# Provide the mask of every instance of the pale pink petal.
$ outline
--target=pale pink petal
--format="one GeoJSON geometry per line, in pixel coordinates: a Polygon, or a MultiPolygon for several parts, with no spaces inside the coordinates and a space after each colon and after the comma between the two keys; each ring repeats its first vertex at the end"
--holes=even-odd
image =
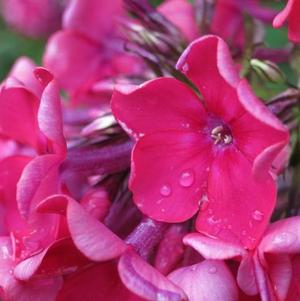
{"type": "MultiPolygon", "coordinates": [[[[46,85],[41,97],[40,104],[37,117],[38,121],[39,127],[42,132],[49,140],[48,147],[52,146],[53,152],[59,153],[64,156],[66,150],[65,139],[63,133],[62,114],[61,107],[60,92],[57,83],[52,80],[46,85]]],[[[36,75],[48,79],[50,74],[47,71],[45,75],[45,70],[37,70],[36,75]]]]}
{"type": "Polygon", "coordinates": [[[123,253],[128,247],[124,242],[104,225],[91,215],[78,203],[74,200],[64,195],[56,195],[46,199],[43,203],[39,205],[39,212],[43,211],[46,212],[55,212],[59,214],[64,214],[66,211],[66,216],[69,230],[75,245],[88,259],[95,261],[106,261],[117,257],[123,253]]]}
{"type": "Polygon", "coordinates": [[[222,260],[245,257],[247,251],[240,245],[236,245],[228,242],[213,238],[208,237],[198,233],[190,233],[185,236],[183,240],[184,244],[189,246],[193,248],[198,252],[206,259],[215,259],[222,260]]]}
{"type": "Polygon", "coordinates": [[[54,193],[57,193],[58,189],[58,168],[61,162],[60,156],[54,155],[45,155],[43,156],[39,156],[35,158],[29,163],[28,163],[24,169],[20,179],[17,185],[17,200],[20,213],[23,217],[28,218],[30,213],[34,211],[37,204],[45,198],[54,193]]]}
{"type": "Polygon", "coordinates": [[[157,300],[179,301],[188,300],[182,290],[161,274],[154,268],[147,263],[132,251],[128,251],[122,255],[119,261],[118,268],[119,274],[121,279],[123,283],[128,289],[136,294],[141,297],[143,297],[148,300],[156,301],[157,300]]]}
{"type": "Polygon", "coordinates": [[[189,301],[218,301],[222,300],[231,301],[238,301],[238,289],[235,280],[233,276],[223,261],[206,260],[198,264],[176,270],[167,277],[173,282],[183,289],[187,296],[189,301]]]}
{"type": "Polygon", "coordinates": [[[281,253],[292,254],[296,254],[300,252],[300,217],[292,217],[290,218],[284,219],[276,222],[270,225],[267,231],[260,244],[259,249],[260,253],[273,253],[277,254],[281,253]]]}
{"type": "Polygon", "coordinates": [[[249,295],[253,296],[258,294],[259,292],[256,281],[254,266],[253,258],[253,254],[249,253],[248,255],[244,257],[239,266],[238,271],[237,278],[237,282],[242,291],[248,295],[249,295]]]}

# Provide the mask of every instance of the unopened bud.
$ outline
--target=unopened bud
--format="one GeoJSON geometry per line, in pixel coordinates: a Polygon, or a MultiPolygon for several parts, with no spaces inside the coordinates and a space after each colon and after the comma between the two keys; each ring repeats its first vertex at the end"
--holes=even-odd
{"type": "Polygon", "coordinates": [[[277,65],[270,61],[266,60],[251,59],[250,64],[253,69],[261,79],[271,82],[276,83],[284,83],[286,80],[285,76],[277,65]]]}

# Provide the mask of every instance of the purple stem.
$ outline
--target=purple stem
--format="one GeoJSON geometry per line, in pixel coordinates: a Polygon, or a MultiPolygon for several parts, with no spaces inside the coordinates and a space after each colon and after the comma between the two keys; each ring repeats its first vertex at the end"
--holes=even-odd
{"type": "Polygon", "coordinates": [[[99,173],[103,174],[108,173],[114,173],[122,171],[130,167],[130,161],[131,151],[134,144],[129,140],[128,140],[114,144],[106,145],[99,148],[78,148],[74,150],[69,151],[66,159],[61,168],[62,172],[67,171],[71,171],[82,172],[90,174],[99,173]]]}
{"type": "Polygon", "coordinates": [[[131,244],[139,254],[143,258],[147,260],[151,254],[155,246],[159,243],[163,236],[169,225],[166,223],[155,221],[150,218],[144,218],[140,223],[128,237],[125,241],[129,244],[131,244]]]}

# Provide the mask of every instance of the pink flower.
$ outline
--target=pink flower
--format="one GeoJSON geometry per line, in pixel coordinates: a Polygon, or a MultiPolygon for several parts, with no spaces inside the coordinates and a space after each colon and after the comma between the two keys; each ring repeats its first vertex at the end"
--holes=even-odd
{"type": "Polygon", "coordinates": [[[300,1],[298,0],[288,0],[286,7],[277,15],[273,21],[273,25],[276,29],[277,28],[281,27],[287,20],[288,24],[288,36],[291,41],[296,43],[300,43],[300,25],[299,21],[300,5],[300,1]]]}
{"type": "Polygon", "coordinates": [[[245,80],[240,80],[227,47],[223,40],[214,36],[207,36],[194,42],[188,47],[179,60],[177,66],[197,87],[203,96],[202,102],[192,89],[178,80],[170,78],[161,78],[148,82],[129,92],[115,92],[112,99],[112,110],[117,119],[126,131],[137,140],[132,156],[130,188],[133,192],[135,202],[141,211],[152,218],[160,221],[177,222],[189,219],[201,208],[195,225],[198,231],[230,241],[242,242],[245,247],[252,248],[265,229],[273,209],[276,196],[276,185],[269,173],[269,166],[288,141],[288,131],[253,94],[245,80]]]}
{"type": "Polygon", "coordinates": [[[197,233],[187,235],[184,239],[184,243],[192,247],[200,253],[205,259],[224,260],[233,259],[240,262],[237,274],[237,281],[239,286],[247,295],[254,296],[259,294],[262,301],[277,300],[286,300],[295,301],[299,299],[300,295],[299,284],[295,284],[299,281],[300,269],[300,263],[299,259],[300,249],[300,217],[294,217],[275,222],[269,226],[261,241],[257,242],[255,250],[248,252],[239,245],[231,244],[220,240],[209,238],[197,233]]]}
{"type": "Polygon", "coordinates": [[[47,0],[43,1],[29,0],[3,0],[1,2],[2,14],[6,22],[11,26],[20,32],[24,34],[34,38],[39,37],[46,36],[59,28],[61,21],[61,17],[63,6],[59,1],[47,0]]]}
{"type": "Polygon", "coordinates": [[[63,20],[63,30],[57,32],[51,36],[48,42],[44,56],[44,65],[51,70],[63,88],[68,90],[76,94],[85,94],[84,98],[100,98],[94,85],[98,81],[103,79],[121,74],[131,74],[136,71],[140,71],[140,65],[136,63],[136,59],[132,56],[125,54],[123,43],[119,36],[117,25],[117,20],[124,15],[121,0],[104,1],[92,0],[83,1],[79,0],[75,0],[70,2],[64,13],[63,20]]]}

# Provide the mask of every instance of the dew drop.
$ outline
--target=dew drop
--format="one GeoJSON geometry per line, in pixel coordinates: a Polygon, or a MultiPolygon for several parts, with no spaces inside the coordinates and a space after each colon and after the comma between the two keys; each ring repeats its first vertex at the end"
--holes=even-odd
{"type": "Polygon", "coordinates": [[[189,68],[188,63],[185,63],[182,67],[183,72],[188,72],[189,70],[189,68]]]}
{"type": "Polygon", "coordinates": [[[264,217],[264,215],[261,211],[257,210],[255,210],[252,214],[252,218],[257,221],[262,221],[264,217]]]}
{"type": "Polygon", "coordinates": [[[243,236],[246,236],[247,232],[246,230],[243,230],[242,233],[243,236]]]}
{"type": "Polygon", "coordinates": [[[163,185],[160,190],[160,194],[165,197],[167,197],[171,195],[172,191],[171,186],[169,185],[163,185]]]}
{"type": "Polygon", "coordinates": [[[211,274],[215,274],[217,272],[217,268],[214,266],[213,266],[209,268],[208,272],[211,274]]]}
{"type": "Polygon", "coordinates": [[[181,174],[180,181],[179,181],[181,186],[184,187],[188,187],[192,186],[192,185],[194,182],[194,172],[190,170],[186,170],[188,171],[185,171],[181,174]]]}

